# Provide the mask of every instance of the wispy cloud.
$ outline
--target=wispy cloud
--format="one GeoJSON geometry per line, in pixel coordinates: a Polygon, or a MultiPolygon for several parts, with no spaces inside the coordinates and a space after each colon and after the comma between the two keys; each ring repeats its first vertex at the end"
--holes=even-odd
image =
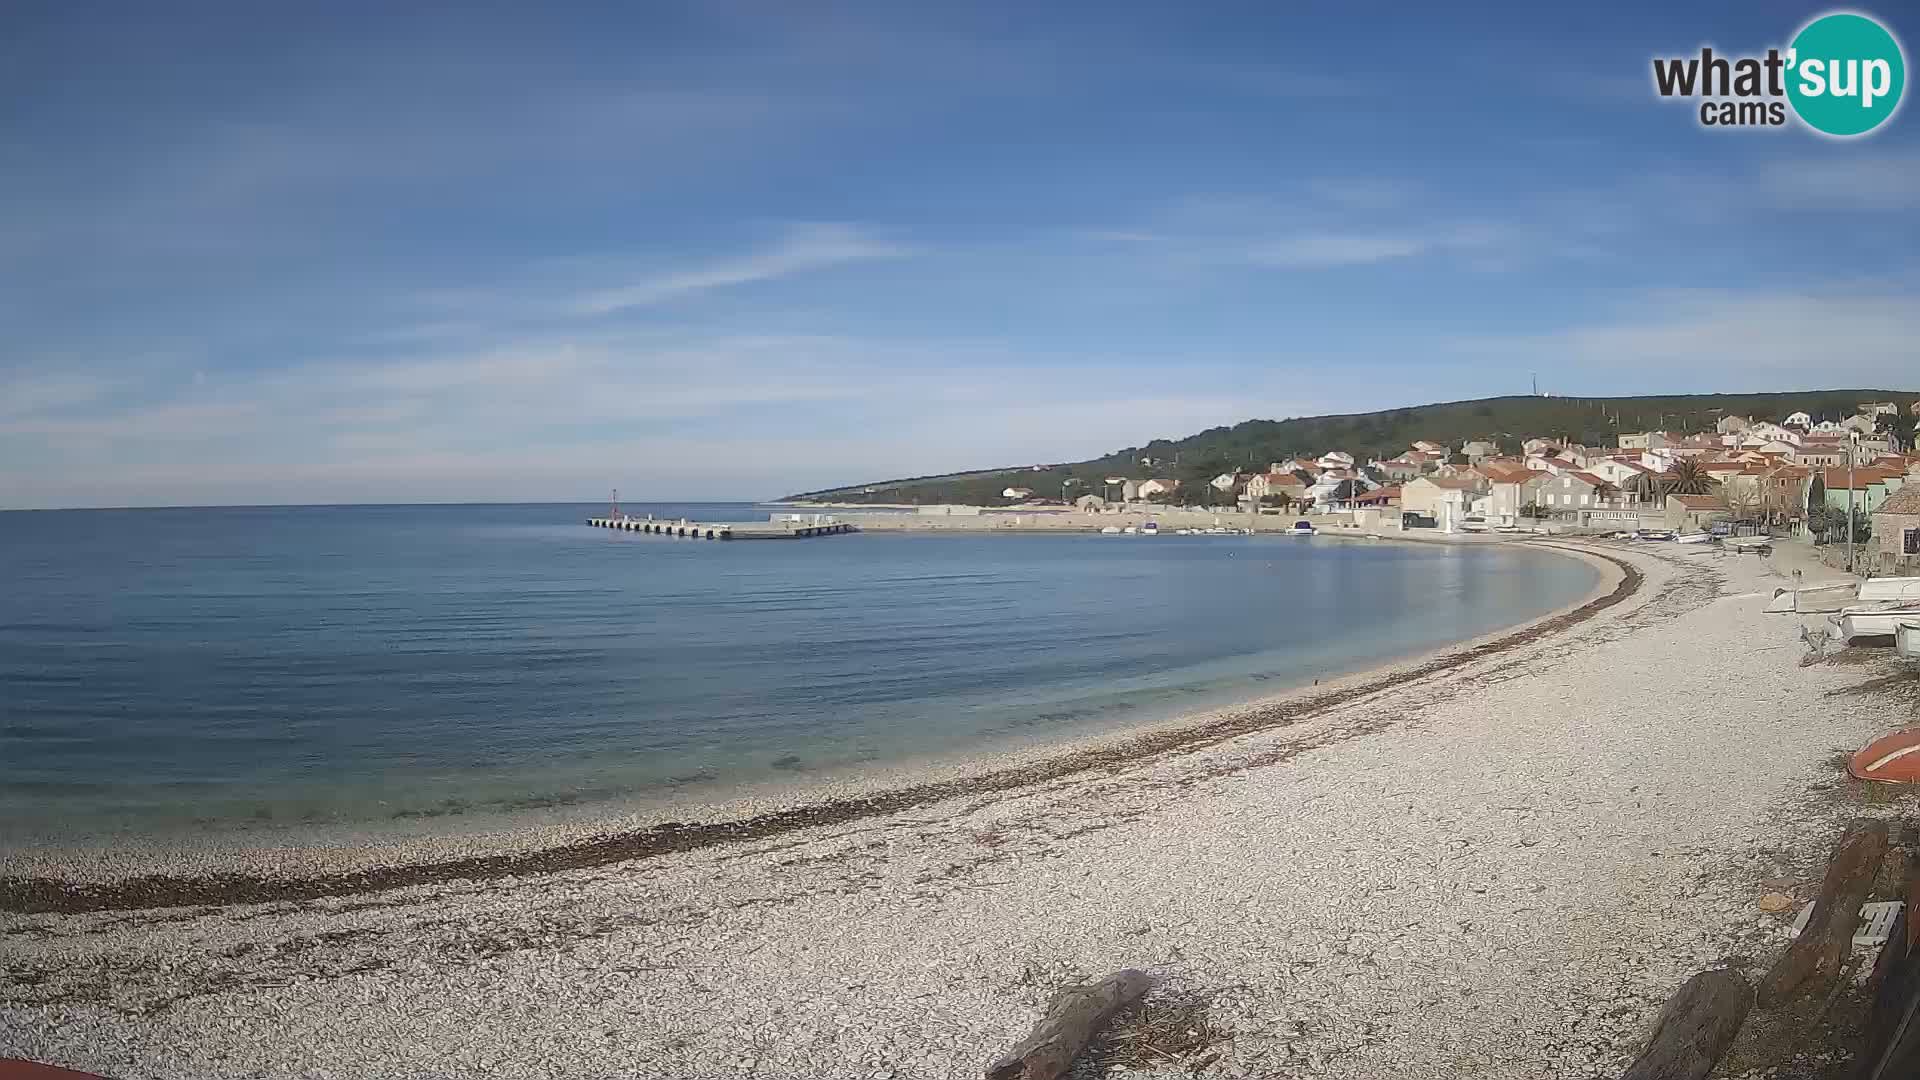
{"type": "Polygon", "coordinates": [[[1520,360],[1551,367],[1589,392],[1619,392],[1622,385],[1644,385],[1644,377],[1656,374],[1670,391],[1787,390],[1834,383],[1836,370],[1844,370],[1846,384],[1881,384],[1893,389],[1915,387],[1914,342],[1920,339],[1920,294],[1871,287],[1798,291],[1658,290],[1631,294],[1612,318],[1587,321],[1545,333],[1479,337],[1452,341],[1446,350],[1457,356],[1520,360]]]}
{"type": "Polygon", "coordinates": [[[1257,265],[1289,269],[1323,268],[1361,265],[1414,257],[1430,250],[1431,244],[1426,239],[1406,234],[1356,232],[1352,233],[1323,232],[1299,235],[1257,245],[1248,251],[1246,260],[1257,265]]]}
{"type": "Polygon", "coordinates": [[[1920,208],[1920,151],[1858,152],[1841,156],[1830,151],[1819,154],[1804,154],[1766,164],[1759,174],[1760,187],[1777,205],[1800,210],[1879,212],[1920,208]]]}
{"type": "Polygon", "coordinates": [[[0,419],[28,416],[90,403],[104,396],[116,386],[116,380],[89,375],[51,374],[19,374],[10,377],[0,373],[0,419]]]}
{"type": "Polygon", "coordinates": [[[579,297],[574,306],[578,313],[600,315],[631,308],[654,305],[696,293],[766,281],[863,260],[898,257],[907,254],[907,249],[884,241],[856,227],[843,224],[807,224],[793,227],[772,247],[737,258],[648,276],[625,285],[593,291],[579,297]]]}

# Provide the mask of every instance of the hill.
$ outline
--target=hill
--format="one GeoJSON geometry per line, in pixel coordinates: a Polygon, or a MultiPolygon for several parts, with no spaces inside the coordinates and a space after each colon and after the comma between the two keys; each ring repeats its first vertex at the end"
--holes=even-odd
{"type": "Polygon", "coordinates": [[[1222,472],[1263,470],[1270,462],[1342,449],[1360,460],[1395,456],[1416,440],[1429,440],[1456,447],[1469,440],[1487,438],[1511,452],[1525,438],[1546,437],[1593,446],[1616,444],[1618,433],[1660,429],[1688,432],[1712,429],[1721,416],[1731,414],[1778,421],[1799,410],[1817,419],[1844,419],[1866,401],[1895,401],[1907,407],[1920,393],[1876,389],[1840,389],[1785,393],[1586,398],[1514,396],[1430,404],[1375,412],[1242,422],[1177,439],[1158,439],[1082,462],[1007,467],[873,482],[793,495],[790,499],[845,502],[1001,504],[1001,491],[1010,486],[1029,488],[1040,498],[1058,498],[1064,489],[1071,496],[1102,492],[1107,476],[1170,476],[1181,480],[1183,492],[1222,472]]]}

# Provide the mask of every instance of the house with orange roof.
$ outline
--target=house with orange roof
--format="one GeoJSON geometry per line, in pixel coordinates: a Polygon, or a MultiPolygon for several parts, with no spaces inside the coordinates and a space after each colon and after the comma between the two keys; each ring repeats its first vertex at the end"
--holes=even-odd
{"type": "Polygon", "coordinates": [[[1712,523],[1726,519],[1729,514],[1727,502],[1719,495],[1669,494],[1666,501],[1666,527],[1677,532],[1704,531],[1712,523]]]}
{"type": "Polygon", "coordinates": [[[1818,475],[1817,486],[1824,494],[1825,506],[1843,513],[1849,508],[1849,491],[1852,505],[1856,510],[1871,513],[1892,494],[1897,493],[1904,485],[1909,476],[1903,471],[1857,466],[1853,468],[1827,468],[1818,475]]]}
{"type": "Polygon", "coordinates": [[[1920,485],[1909,485],[1888,498],[1873,514],[1873,542],[1877,548],[1879,572],[1883,574],[1920,574],[1920,485]]]}

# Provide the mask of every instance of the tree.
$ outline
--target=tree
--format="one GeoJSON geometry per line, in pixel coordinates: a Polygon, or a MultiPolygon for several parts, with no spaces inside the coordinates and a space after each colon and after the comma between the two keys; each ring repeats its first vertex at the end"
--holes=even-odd
{"type": "Polygon", "coordinates": [[[1263,506],[1277,507],[1284,512],[1294,504],[1294,497],[1285,492],[1280,492],[1263,496],[1260,501],[1263,506]]]}
{"type": "Polygon", "coordinates": [[[1536,520],[1544,519],[1549,516],[1549,510],[1536,501],[1528,503],[1521,507],[1520,512],[1521,516],[1536,520]]]}
{"type": "Polygon", "coordinates": [[[1730,520],[1734,522],[1743,522],[1753,519],[1761,504],[1757,489],[1758,479],[1745,483],[1728,483],[1722,485],[1723,496],[1727,504],[1730,520]]]}
{"type": "Polygon", "coordinates": [[[1915,444],[1916,418],[1903,412],[1880,413],[1876,420],[1876,431],[1887,436],[1895,451],[1906,452],[1912,450],[1915,444]]]}
{"type": "Polygon", "coordinates": [[[1680,458],[1666,475],[1662,487],[1665,494],[1704,495],[1712,493],[1715,487],[1715,480],[1692,458],[1680,458]]]}

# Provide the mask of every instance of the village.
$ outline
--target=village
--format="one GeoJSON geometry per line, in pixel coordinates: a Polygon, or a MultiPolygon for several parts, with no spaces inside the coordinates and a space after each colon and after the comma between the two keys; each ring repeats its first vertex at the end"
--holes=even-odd
{"type": "MultiPolygon", "coordinates": [[[[1082,514],[1107,514],[1179,509],[1305,518],[1325,528],[1377,532],[1427,529],[1445,533],[1548,531],[1648,532],[1675,536],[1750,534],[1838,545],[1828,561],[1846,566],[1847,521],[1853,520],[1852,568],[1871,573],[1898,573],[1920,566],[1920,464],[1913,433],[1920,409],[1917,402],[1862,402],[1851,416],[1817,419],[1801,410],[1775,418],[1725,415],[1712,431],[1622,433],[1614,446],[1588,446],[1546,435],[1502,440],[1519,453],[1504,453],[1493,436],[1455,446],[1417,440],[1395,457],[1363,462],[1338,448],[1271,463],[1264,472],[1221,472],[1199,493],[1183,489],[1181,480],[1166,476],[1106,476],[1104,490],[1070,500],[1082,514]]],[[[1067,503],[1041,499],[1029,487],[1009,486],[1001,493],[1013,509],[1035,510],[1067,503]]],[[[954,514],[961,508],[927,508],[921,510],[954,514]]]]}

